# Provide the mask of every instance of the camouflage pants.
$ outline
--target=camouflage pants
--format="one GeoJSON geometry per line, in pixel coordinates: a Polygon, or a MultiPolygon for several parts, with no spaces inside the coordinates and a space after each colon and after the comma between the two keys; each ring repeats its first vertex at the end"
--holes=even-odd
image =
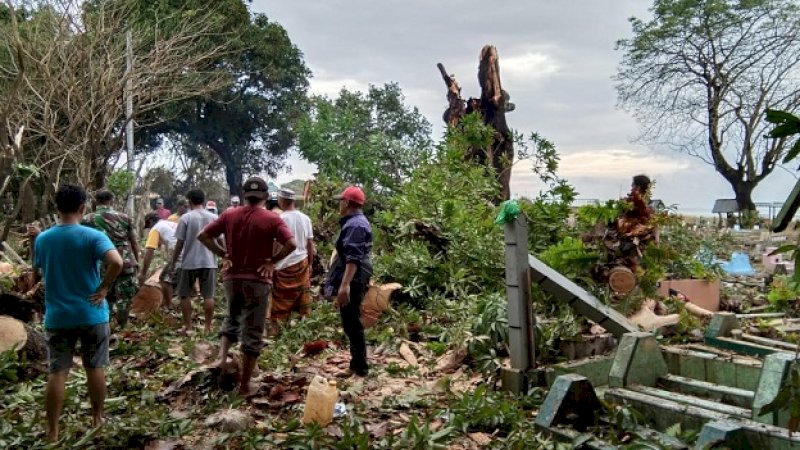
{"type": "Polygon", "coordinates": [[[132,299],[135,295],[138,289],[137,277],[135,273],[130,275],[120,275],[113,284],[109,290],[107,298],[111,317],[116,316],[117,323],[120,328],[124,328],[127,323],[132,299]]]}

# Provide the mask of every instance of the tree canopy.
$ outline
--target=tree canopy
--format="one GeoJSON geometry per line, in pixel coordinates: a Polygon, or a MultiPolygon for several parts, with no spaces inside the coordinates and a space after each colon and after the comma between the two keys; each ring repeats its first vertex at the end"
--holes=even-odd
{"type": "Polygon", "coordinates": [[[754,209],[752,190],[773,171],[786,151],[785,139],[767,140],[765,136],[769,126],[764,119],[766,108],[795,110],[800,103],[800,8],[792,0],[654,0],[652,20],[631,19],[633,38],[618,41],[618,49],[624,53],[617,77],[620,105],[633,112],[642,127],[642,139],[647,143],[666,146],[696,156],[712,166],[732,185],[740,210],[754,209]]]}
{"type": "MultiPolygon", "coordinates": [[[[232,194],[240,194],[243,173],[266,173],[274,177],[282,167],[288,151],[295,143],[294,125],[304,115],[309,72],[304,62],[302,53],[292,42],[282,27],[261,14],[247,15],[237,26],[235,47],[242,49],[237,53],[228,55],[216,61],[216,65],[226,71],[235,82],[229,87],[206,95],[196,96],[158,112],[169,119],[143,132],[150,135],[179,135],[183,150],[190,158],[203,157],[202,147],[211,149],[225,168],[226,180],[232,194]]],[[[242,5],[241,0],[231,0],[227,3],[242,5]]]]}
{"type": "MultiPolygon", "coordinates": [[[[0,12],[0,93],[4,101],[0,108],[0,148],[8,150],[11,136],[20,135],[19,145],[6,155],[16,166],[35,167],[35,181],[28,177],[18,190],[24,190],[30,180],[45,197],[60,181],[73,181],[95,188],[101,187],[108,170],[122,150],[125,123],[124,90],[129,83],[134,97],[134,121],[142,127],[165,120],[164,116],[155,113],[176,102],[214,92],[232,83],[233,78],[216,63],[236,50],[228,42],[232,34],[225,18],[235,18],[234,9],[217,2],[189,10],[177,8],[166,9],[145,19],[138,0],[88,1],[68,0],[35,2],[9,2],[0,12]],[[126,72],[126,33],[132,31],[133,68],[126,72]]],[[[12,168],[4,161],[0,168],[0,177],[13,177],[12,168]]]]}
{"type": "Polygon", "coordinates": [[[312,107],[309,116],[298,124],[299,150],[304,158],[317,165],[321,174],[347,182],[359,184],[376,193],[388,193],[396,190],[414,169],[430,159],[432,151],[431,125],[417,108],[405,105],[405,99],[398,84],[389,83],[382,86],[370,86],[366,93],[342,89],[336,99],[317,96],[312,99],[312,107]]]}

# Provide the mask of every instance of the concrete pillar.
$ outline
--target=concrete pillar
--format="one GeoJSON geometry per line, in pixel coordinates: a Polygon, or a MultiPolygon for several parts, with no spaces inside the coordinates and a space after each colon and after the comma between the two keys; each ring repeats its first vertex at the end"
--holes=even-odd
{"type": "Polygon", "coordinates": [[[518,393],[525,392],[527,385],[527,373],[536,367],[535,356],[535,320],[532,313],[531,292],[531,285],[528,261],[528,229],[527,218],[523,215],[519,215],[515,221],[505,225],[505,242],[506,288],[508,303],[509,345],[511,368],[503,370],[501,377],[505,389],[518,393]]]}

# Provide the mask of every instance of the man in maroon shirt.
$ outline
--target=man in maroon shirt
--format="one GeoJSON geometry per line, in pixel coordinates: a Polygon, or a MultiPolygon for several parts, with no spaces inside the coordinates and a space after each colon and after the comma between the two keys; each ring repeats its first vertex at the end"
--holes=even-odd
{"type": "Polygon", "coordinates": [[[243,359],[240,393],[247,395],[251,392],[250,381],[258,357],[263,347],[262,338],[274,264],[293,252],[296,247],[296,242],[289,229],[277,214],[263,208],[267,197],[267,184],[262,178],[252,177],[244,183],[245,206],[227,210],[217,219],[206,226],[197,239],[214,253],[223,258],[224,286],[229,310],[221,331],[221,349],[217,364],[221,365],[227,360],[229,348],[241,339],[243,359]],[[226,249],[221,247],[215,239],[224,233],[226,249]],[[283,246],[278,253],[273,256],[273,240],[283,246]]]}
{"type": "Polygon", "coordinates": [[[156,207],[154,210],[159,217],[164,220],[168,219],[171,215],[171,211],[164,207],[164,201],[161,197],[156,200],[156,207]]]}

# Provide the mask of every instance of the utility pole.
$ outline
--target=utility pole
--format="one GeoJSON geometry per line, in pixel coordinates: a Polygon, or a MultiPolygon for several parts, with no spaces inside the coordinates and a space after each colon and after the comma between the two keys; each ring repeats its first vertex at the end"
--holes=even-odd
{"type": "Polygon", "coordinates": [[[126,33],[126,78],[125,89],[126,111],[126,132],[127,168],[129,173],[133,176],[133,182],[128,193],[126,208],[128,216],[132,218],[134,215],[134,192],[136,176],[134,165],[134,147],[133,108],[132,79],[131,74],[133,66],[132,34],[129,29],[126,33]]]}

